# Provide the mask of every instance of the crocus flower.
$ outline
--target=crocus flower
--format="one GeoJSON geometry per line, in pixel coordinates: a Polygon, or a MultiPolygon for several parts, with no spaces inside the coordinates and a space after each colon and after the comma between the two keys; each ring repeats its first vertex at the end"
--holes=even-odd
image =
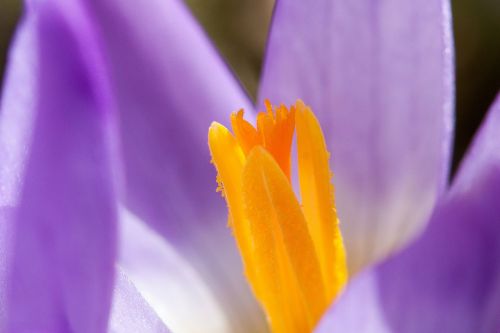
{"type": "MultiPolygon", "coordinates": [[[[215,175],[207,148],[206,130],[213,120],[224,121],[232,111],[244,108],[250,117],[256,110],[197,24],[178,0],[150,0],[140,3],[127,0],[45,0],[25,2],[25,14],[11,48],[0,116],[0,331],[13,332],[183,332],[266,331],[266,322],[245,281],[236,247],[226,224],[227,213],[222,200],[215,193],[215,175]]],[[[316,112],[332,156],[337,205],[351,277],[343,294],[320,321],[318,332],[494,332],[500,327],[500,205],[496,204],[500,189],[500,100],[494,104],[451,186],[447,183],[453,119],[453,67],[449,1],[444,0],[402,1],[340,0],[307,2],[280,0],[276,5],[259,92],[258,105],[266,98],[289,105],[302,98],[316,112]]]]}

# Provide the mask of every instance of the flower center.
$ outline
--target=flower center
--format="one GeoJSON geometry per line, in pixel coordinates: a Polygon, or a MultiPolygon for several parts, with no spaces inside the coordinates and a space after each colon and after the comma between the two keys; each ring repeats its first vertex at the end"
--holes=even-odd
{"type": "Polygon", "coordinates": [[[329,164],[329,155],[319,123],[308,106],[299,100],[289,109],[284,106],[274,107],[266,100],[266,111],[258,114],[256,128],[244,119],[244,110],[231,114],[231,120],[234,136],[222,125],[214,122],[209,129],[209,145],[214,164],[218,172],[219,191],[222,191],[228,205],[229,221],[242,257],[246,276],[256,297],[264,309],[273,332],[311,332],[324,312],[346,282],[347,276],[345,254],[334,203],[334,197],[329,164]],[[299,181],[302,203],[298,202],[290,183],[291,149],[294,130],[296,130],[299,181]]]}

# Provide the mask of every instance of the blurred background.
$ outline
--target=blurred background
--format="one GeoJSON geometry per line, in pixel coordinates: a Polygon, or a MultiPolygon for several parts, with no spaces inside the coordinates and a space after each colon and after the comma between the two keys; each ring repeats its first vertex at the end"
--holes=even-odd
{"type": "MultiPolygon", "coordinates": [[[[457,80],[455,149],[454,154],[454,168],[456,168],[481,120],[500,88],[500,0],[452,0],[453,19],[456,57],[456,76],[457,80]]],[[[236,73],[251,96],[255,97],[261,66],[266,37],[271,17],[274,0],[185,0],[188,5],[214,41],[222,54],[236,73]]],[[[0,7],[0,79],[2,79],[5,68],[8,47],[18,19],[21,13],[21,0],[2,0],[0,7]]]]}

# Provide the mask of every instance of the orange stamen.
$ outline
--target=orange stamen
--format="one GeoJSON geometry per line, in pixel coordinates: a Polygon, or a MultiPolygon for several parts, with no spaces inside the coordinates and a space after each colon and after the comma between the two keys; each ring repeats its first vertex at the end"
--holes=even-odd
{"type": "Polygon", "coordinates": [[[236,138],[247,156],[252,148],[258,145],[263,146],[272,155],[287,177],[290,181],[291,147],[295,124],[295,108],[291,107],[289,111],[284,105],[274,108],[267,99],[265,102],[266,108],[266,112],[260,112],[257,116],[257,129],[244,119],[244,111],[240,110],[231,115],[231,125],[236,138]]]}
{"type": "Polygon", "coordinates": [[[209,130],[209,145],[213,160],[218,172],[219,189],[223,194],[228,205],[230,225],[241,253],[247,278],[255,295],[266,312],[273,333],[303,333],[312,331],[324,312],[343,287],[347,279],[346,259],[334,203],[334,193],[329,165],[329,155],[319,123],[309,108],[300,100],[288,110],[285,106],[274,107],[266,100],[266,112],[258,113],[256,128],[245,120],[243,110],[231,114],[231,120],[234,136],[222,125],[214,122],[209,130]],[[295,129],[297,133],[297,146],[300,190],[303,203],[298,202],[290,183],[291,165],[291,146],[295,129]]]}

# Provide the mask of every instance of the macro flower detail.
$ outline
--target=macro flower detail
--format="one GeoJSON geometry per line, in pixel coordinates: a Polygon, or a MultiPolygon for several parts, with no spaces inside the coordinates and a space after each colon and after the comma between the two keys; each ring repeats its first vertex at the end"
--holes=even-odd
{"type": "Polygon", "coordinates": [[[281,329],[355,333],[497,333],[500,326],[500,204],[500,96],[493,105],[455,176],[450,180],[450,154],[453,139],[454,71],[450,0],[358,0],[276,1],[256,102],[251,100],[181,0],[118,0],[25,0],[25,11],[11,48],[0,104],[0,333],[37,332],[78,333],[261,333],[281,329]],[[233,135],[219,124],[211,127],[217,144],[210,147],[228,205],[234,237],[227,225],[227,207],[214,190],[215,173],[207,143],[207,129],[214,120],[224,120],[241,107],[248,119],[256,118],[256,129],[243,119],[243,111],[232,115],[233,135]],[[330,171],[335,171],[335,205],[341,225],[349,278],[343,264],[343,254],[334,211],[330,171]],[[258,116],[256,110],[265,97],[292,106],[295,111],[280,106],[258,116]],[[298,168],[301,206],[290,184],[296,164],[298,168]],[[294,130],[300,159],[296,162],[288,159],[294,130]],[[324,134],[324,142],[316,121],[297,98],[302,98],[314,111],[324,134]],[[329,169],[326,144],[333,157],[329,169]]]}
{"type": "Polygon", "coordinates": [[[282,105],[275,108],[266,100],[266,112],[260,112],[257,116],[257,127],[255,128],[243,118],[243,110],[230,115],[234,136],[221,124],[213,123],[209,130],[209,146],[218,174],[219,190],[223,192],[229,211],[229,223],[232,229],[244,262],[246,276],[252,287],[253,291],[265,310],[273,332],[310,332],[347,280],[347,269],[344,248],[334,205],[334,194],[328,162],[329,155],[319,123],[308,106],[299,100],[289,109],[282,105]],[[290,177],[291,159],[291,147],[295,128],[297,135],[298,170],[302,203],[299,203],[293,191],[290,177]]]}

